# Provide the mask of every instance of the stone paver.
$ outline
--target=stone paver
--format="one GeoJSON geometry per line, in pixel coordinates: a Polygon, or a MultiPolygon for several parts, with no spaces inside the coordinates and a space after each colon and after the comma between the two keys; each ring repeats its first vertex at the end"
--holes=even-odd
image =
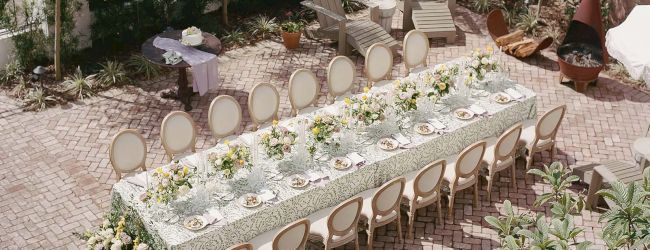
{"type": "MultiPolygon", "coordinates": [[[[160,123],[165,115],[174,110],[181,110],[180,103],[159,98],[159,91],[174,85],[174,75],[157,81],[140,83],[140,87],[126,87],[105,92],[84,101],[38,113],[22,113],[15,102],[5,96],[0,96],[0,219],[4,223],[0,230],[0,245],[12,249],[48,249],[77,248],[84,244],[71,234],[97,224],[109,205],[111,186],[116,180],[108,159],[108,145],[111,137],[121,129],[138,128],[147,140],[149,166],[164,164],[164,152],[159,139],[160,123]]],[[[507,64],[511,69],[511,77],[538,93],[538,110],[539,114],[559,104],[567,104],[568,112],[558,135],[559,159],[571,165],[581,165],[608,159],[632,161],[630,146],[632,141],[643,132],[650,121],[650,96],[605,76],[584,94],[576,93],[571,87],[559,84],[559,70],[552,52],[545,52],[543,56],[522,60],[507,58],[507,64]]],[[[215,96],[225,94],[235,96],[244,108],[247,125],[250,126],[246,107],[247,91],[259,82],[270,82],[278,87],[282,96],[281,117],[287,117],[290,112],[287,92],[289,75],[298,68],[312,69],[323,82],[327,65],[336,53],[335,48],[316,41],[302,39],[302,49],[287,51],[276,41],[263,42],[253,47],[231,51],[221,56],[220,74],[224,83],[220,90],[203,97],[193,97],[194,110],[190,112],[199,127],[197,149],[206,149],[214,144],[207,127],[207,111],[209,103],[215,96]]],[[[496,233],[481,219],[486,215],[496,215],[504,199],[511,199],[514,205],[524,209],[531,209],[536,195],[551,188],[538,180],[524,183],[522,166],[520,161],[518,193],[512,192],[507,177],[495,184],[492,202],[482,201],[478,208],[471,208],[471,195],[468,191],[457,199],[454,224],[439,225],[432,222],[436,211],[432,208],[420,210],[415,225],[416,240],[398,243],[395,225],[377,229],[375,247],[390,249],[436,249],[445,248],[480,249],[495,248],[498,244],[496,233]]],[[[481,17],[459,7],[456,18],[460,36],[455,44],[445,45],[443,40],[434,40],[429,55],[430,65],[445,62],[464,55],[474,49],[490,45],[481,17]]],[[[585,239],[603,245],[598,238],[599,230],[598,213],[584,212],[575,223],[585,227],[585,239]]],[[[396,56],[393,76],[404,76],[404,69],[400,56],[396,56]]],[[[357,56],[350,57],[356,62],[358,73],[363,72],[363,57],[357,56]]],[[[536,166],[549,161],[548,154],[536,156],[536,166]]],[[[398,12],[393,27],[401,27],[401,17],[398,12]]],[[[319,105],[324,105],[326,89],[323,87],[319,105]]],[[[397,29],[393,33],[400,41],[404,34],[397,29]]],[[[358,90],[365,85],[365,79],[359,78],[358,90]]],[[[575,185],[574,190],[580,191],[585,186],[575,185]]],[[[534,210],[548,213],[548,207],[534,210]]],[[[480,194],[485,198],[485,189],[480,194]]],[[[360,240],[365,241],[365,233],[360,240]]]]}

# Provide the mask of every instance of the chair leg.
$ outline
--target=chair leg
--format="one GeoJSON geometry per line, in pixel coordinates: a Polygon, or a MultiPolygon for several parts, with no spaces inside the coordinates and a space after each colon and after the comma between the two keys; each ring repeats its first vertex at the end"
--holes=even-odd
{"type": "Polygon", "coordinates": [[[528,180],[530,179],[528,172],[533,162],[533,156],[534,152],[530,151],[526,157],[526,162],[525,175],[525,179],[528,180]]]}
{"type": "Polygon", "coordinates": [[[410,212],[408,224],[408,238],[412,240],[414,239],[414,235],[413,231],[414,221],[416,214],[417,210],[414,207],[414,203],[410,203],[411,207],[410,212]]]}
{"type": "Polygon", "coordinates": [[[438,206],[438,210],[437,208],[439,224],[442,225],[444,224],[442,213],[441,197],[438,197],[438,202],[437,200],[438,206]]]}
{"type": "Polygon", "coordinates": [[[517,189],[516,171],[516,160],[513,160],[513,162],[511,168],[511,179],[512,185],[516,193],[517,189]]]}
{"type": "Polygon", "coordinates": [[[557,149],[555,145],[554,144],[551,148],[550,153],[551,163],[554,160],[557,153],[557,149]]]}
{"type": "Polygon", "coordinates": [[[454,204],[455,194],[453,190],[452,189],[451,194],[449,199],[448,212],[448,220],[452,221],[453,223],[453,212],[454,204]]]}
{"type": "Polygon", "coordinates": [[[398,235],[399,241],[400,243],[404,243],[404,240],[401,228],[401,218],[400,211],[398,208],[397,213],[397,221],[396,219],[398,235]]]}
{"type": "Polygon", "coordinates": [[[368,230],[368,238],[367,249],[371,250],[372,249],[374,233],[374,229],[371,225],[368,230]]]}
{"type": "Polygon", "coordinates": [[[478,186],[479,182],[477,181],[474,186],[474,202],[473,207],[476,208],[478,206],[479,200],[478,196],[479,194],[478,186]]]}
{"type": "Polygon", "coordinates": [[[354,241],[355,243],[355,250],[359,250],[359,240],[358,236],[357,236],[354,241]]]}
{"type": "Polygon", "coordinates": [[[492,188],[494,176],[494,174],[491,170],[487,178],[488,182],[487,187],[487,200],[489,204],[491,201],[492,188]]]}

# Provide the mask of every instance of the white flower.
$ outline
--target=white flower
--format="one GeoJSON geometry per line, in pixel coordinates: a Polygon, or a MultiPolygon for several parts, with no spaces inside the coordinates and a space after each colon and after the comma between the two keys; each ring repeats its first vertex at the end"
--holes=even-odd
{"type": "Polygon", "coordinates": [[[122,241],[118,239],[116,239],[111,242],[113,243],[110,249],[113,250],[121,250],[121,249],[123,245],[122,241]]]}
{"type": "Polygon", "coordinates": [[[92,236],[94,237],[90,237],[87,242],[88,245],[93,245],[95,244],[97,240],[96,237],[92,236]]]}
{"type": "Polygon", "coordinates": [[[477,60],[473,60],[471,64],[472,66],[472,67],[476,68],[480,66],[480,62],[477,60]]]}
{"type": "Polygon", "coordinates": [[[162,181],[162,185],[166,187],[166,185],[167,187],[170,183],[169,179],[163,179],[162,181]]]}
{"type": "Polygon", "coordinates": [[[273,147],[274,146],[276,146],[279,142],[277,138],[271,138],[269,144],[269,145],[273,147]]]}
{"type": "Polygon", "coordinates": [[[292,143],[292,139],[288,136],[285,136],[283,139],[283,143],[286,144],[290,144],[292,143]]]}
{"type": "Polygon", "coordinates": [[[186,195],[190,190],[189,186],[185,185],[184,185],[180,187],[179,186],[178,193],[181,197],[182,196],[186,195]]]}
{"type": "Polygon", "coordinates": [[[485,65],[487,65],[489,62],[488,58],[484,57],[481,59],[481,63],[485,65]]]}
{"type": "Polygon", "coordinates": [[[481,69],[480,71],[481,75],[485,75],[487,73],[486,69],[481,69]]]}
{"type": "Polygon", "coordinates": [[[104,228],[108,228],[110,225],[110,221],[107,219],[106,218],[103,222],[102,227],[104,228]]]}
{"type": "Polygon", "coordinates": [[[140,243],[138,246],[137,250],[147,250],[149,249],[148,245],[144,243],[140,243]]]}
{"type": "Polygon", "coordinates": [[[354,109],[359,109],[359,104],[358,103],[354,103],[352,107],[354,109]]]}

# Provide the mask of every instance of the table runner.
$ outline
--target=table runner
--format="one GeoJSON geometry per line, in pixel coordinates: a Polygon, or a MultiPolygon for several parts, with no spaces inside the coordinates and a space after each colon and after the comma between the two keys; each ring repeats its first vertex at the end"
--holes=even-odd
{"type": "Polygon", "coordinates": [[[213,54],[201,51],[197,49],[187,46],[176,40],[167,38],[156,37],[153,42],[153,45],[158,48],[168,51],[175,51],[180,53],[184,61],[191,65],[193,80],[193,86],[194,92],[198,92],[202,96],[210,90],[216,89],[219,80],[218,75],[218,69],[217,56],[213,54]]]}
{"type": "MultiPolygon", "coordinates": [[[[219,209],[225,217],[222,222],[197,232],[187,230],[180,223],[169,224],[155,220],[142,203],[136,199],[143,189],[122,180],[113,186],[112,204],[132,214],[134,218],[141,220],[152,237],[154,246],[161,248],[180,249],[224,249],[238,243],[245,242],[260,234],[304,217],[322,208],[333,206],[361,192],[381,185],[390,179],[421,168],[432,161],[457,153],[470,144],[487,137],[500,135],[504,130],[519,122],[536,117],[536,93],[517,84],[516,89],[526,96],[522,99],[505,105],[495,103],[488,97],[479,98],[476,103],[485,108],[492,115],[465,121],[458,120],[445,115],[435,117],[447,123],[449,131],[441,135],[420,136],[415,134],[411,138],[412,143],[410,149],[400,149],[390,152],[382,151],[374,143],[358,151],[366,158],[366,166],[346,171],[330,170],[330,182],[323,186],[310,185],[304,190],[294,189],[286,185],[285,181],[269,182],[269,188],[278,191],[278,202],[251,209],[242,208],[234,201],[219,209]]],[[[323,109],[331,110],[342,103],[336,103],[323,109]]],[[[286,124],[297,118],[293,118],[281,122],[286,124]]],[[[252,134],[248,133],[239,137],[246,137],[252,134]]],[[[412,74],[410,78],[420,76],[412,74]]],[[[382,88],[388,89],[390,85],[382,88]]]]}

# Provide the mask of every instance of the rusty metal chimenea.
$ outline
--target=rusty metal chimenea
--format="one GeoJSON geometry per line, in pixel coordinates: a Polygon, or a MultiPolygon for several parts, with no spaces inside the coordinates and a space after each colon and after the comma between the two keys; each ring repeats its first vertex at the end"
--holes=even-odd
{"type": "Polygon", "coordinates": [[[565,77],[574,82],[577,92],[584,92],[590,82],[594,82],[598,79],[598,75],[608,60],[605,45],[605,39],[602,20],[600,10],[601,8],[599,0],[582,0],[570,24],[564,40],[557,50],[558,62],[560,69],[560,83],[565,77]]]}

